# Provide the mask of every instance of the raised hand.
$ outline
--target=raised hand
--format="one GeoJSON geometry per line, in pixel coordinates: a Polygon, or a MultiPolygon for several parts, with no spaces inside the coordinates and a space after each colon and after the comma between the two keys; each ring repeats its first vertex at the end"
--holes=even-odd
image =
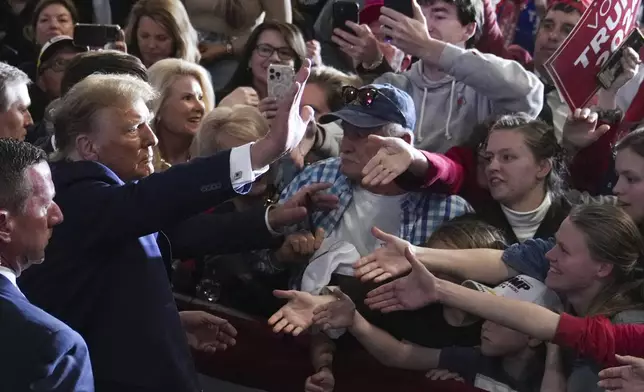
{"type": "Polygon", "coordinates": [[[280,248],[276,253],[276,257],[279,262],[290,262],[305,261],[319,249],[325,237],[325,232],[321,227],[316,230],[315,236],[309,232],[299,232],[288,235],[280,248]]]}
{"type": "Polygon", "coordinates": [[[405,256],[411,266],[411,272],[406,276],[381,286],[373,290],[368,293],[365,302],[371,309],[380,310],[384,313],[402,310],[415,310],[423,307],[431,303],[438,301],[437,282],[437,278],[429,272],[415,256],[410,248],[405,249],[405,256]]]}
{"type": "Polygon", "coordinates": [[[222,351],[236,344],[235,336],[237,335],[236,329],[226,320],[202,311],[184,311],[179,313],[182,324],[188,340],[188,344],[196,350],[213,353],[217,351],[222,351]]]}
{"type": "Polygon", "coordinates": [[[335,297],[330,295],[320,296],[310,294],[305,292],[292,290],[286,291],[280,290],[276,290],[272,293],[279,298],[288,299],[288,303],[269,318],[268,323],[273,326],[274,333],[285,332],[297,336],[312,325],[313,321],[313,311],[315,307],[335,300],[335,297]]]}
{"type": "MultiPolygon", "coordinates": [[[[410,18],[405,15],[387,7],[382,7],[379,20],[382,25],[382,32],[392,38],[392,44],[404,52],[416,57],[423,58],[427,46],[432,42],[436,40],[431,37],[428,31],[426,19],[422,12],[421,8],[417,1],[413,0],[414,18],[410,18]]],[[[439,59],[434,59],[435,63],[439,59]]]]}
{"type": "Polygon", "coordinates": [[[428,162],[424,155],[418,150],[401,138],[397,137],[384,137],[377,135],[369,135],[368,141],[380,148],[376,154],[365,166],[362,172],[363,177],[362,184],[368,186],[386,185],[390,183],[407,170],[414,167],[414,172],[422,174],[428,167],[428,162]]]}
{"type": "Polygon", "coordinates": [[[610,90],[616,92],[634,77],[638,73],[641,62],[639,55],[635,50],[630,47],[623,48],[623,55],[621,59],[621,63],[623,71],[613,82],[609,89],[610,90]]]}
{"type": "Polygon", "coordinates": [[[300,109],[303,90],[311,70],[311,60],[305,59],[302,66],[295,77],[295,81],[289,92],[285,94],[279,104],[268,134],[251,146],[251,163],[254,170],[263,168],[296,148],[303,138],[306,132],[308,123],[313,119],[314,112],[310,106],[304,106],[300,109]]]}
{"type": "Polygon", "coordinates": [[[311,59],[313,66],[319,66],[323,65],[321,54],[321,46],[319,41],[315,40],[311,40],[306,42],[307,58],[311,59]]]}
{"type": "Polygon", "coordinates": [[[332,292],[334,296],[337,300],[316,307],[313,312],[313,321],[316,325],[321,326],[324,331],[329,329],[344,328],[350,328],[353,324],[355,312],[355,305],[351,299],[338,288],[334,288],[332,292]]]}
{"type": "Polygon", "coordinates": [[[346,25],[355,33],[353,34],[337,28],[333,32],[332,40],[340,49],[340,50],[353,59],[359,64],[371,65],[380,59],[383,55],[378,44],[378,40],[371,30],[367,25],[359,25],[347,20],[346,25]]]}
{"type": "Polygon", "coordinates": [[[334,387],[335,381],[334,377],[331,370],[327,367],[323,367],[316,373],[312,376],[308,377],[305,383],[305,392],[332,392],[334,387]]]}
{"type": "Polygon", "coordinates": [[[392,277],[399,276],[410,270],[411,266],[405,257],[405,249],[409,247],[415,248],[409,242],[390,234],[385,233],[377,228],[373,227],[372,233],[376,238],[382,241],[385,245],[370,254],[362,258],[353,265],[355,277],[364,282],[372,280],[377,283],[384,281],[392,277]]]}
{"type": "Polygon", "coordinates": [[[598,385],[608,391],[633,392],[640,391],[644,391],[644,359],[627,356],[622,356],[616,355],[616,358],[623,366],[604,369],[599,374],[600,380],[598,385]]]}
{"type": "Polygon", "coordinates": [[[565,146],[574,152],[582,149],[590,145],[596,141],[605,133],[610,129],[610,126],[605,124],[598,127],[598,114],[590,109],[586,108],[582,109],[578,108],[568,116],[563,128],[562,138],[565,146]]]}

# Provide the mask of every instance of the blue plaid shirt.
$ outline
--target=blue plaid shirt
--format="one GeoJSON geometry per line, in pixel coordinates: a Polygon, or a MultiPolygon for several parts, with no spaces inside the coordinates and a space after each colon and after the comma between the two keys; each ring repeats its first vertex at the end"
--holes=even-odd
{"type": "MultiPolygon", "coordinates": [[[[402,199],[401,206],[402,216],[400,228],[397,235],[415,245],[423,245],[436,228],[444,222],[469,212],[474,212],[471,207],[462,197],[424,192],[410,192],[402,199]]],[[[351,181],[340,172],[340,158],[330,158],[305,168],[284,190],[280,197],[280,202],[287,200],[305,186],[314,183],[330,183],[334,184],[327,192],[339,197],[339,205],[337,209],[329,211],[317,211],[313,213],[313,222],[316,228],[323,228],[328,235],[337,227],[345,211],[352,201],[353,197],[353,187],[351,181]]]]}

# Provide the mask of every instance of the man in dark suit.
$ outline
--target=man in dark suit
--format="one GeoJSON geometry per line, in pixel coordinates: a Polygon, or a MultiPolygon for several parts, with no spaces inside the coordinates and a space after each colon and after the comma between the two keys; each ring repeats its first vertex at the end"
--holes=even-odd
{"type": "Polygon", "coordinates": [[[43,151],[27,143],[10,139],[0,139],[0,335],[3,339],[0,361],[0,391],[94,391],[94,384],[87,346],[81,336],[62,322],[30,303],[16,285],[16,277],[32,264],[40,264],[44,258],[44,251],[52,232],[52,228],[63,220],[62,212],[53,200],[54,190],[50,169],[43,151]]]}

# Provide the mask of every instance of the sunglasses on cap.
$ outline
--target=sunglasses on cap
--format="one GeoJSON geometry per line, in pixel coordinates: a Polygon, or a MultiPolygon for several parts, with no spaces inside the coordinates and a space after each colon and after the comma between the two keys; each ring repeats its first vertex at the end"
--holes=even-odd
{"type": "Polygon", "coordinates": [[[345,105],[354,104],[358,104],[364,107],[371,107],[377,99],[385,99],[396,108],[397,113],[403,118],[405,118],[402,112],[392,100],[377,89],[370,87],[357,88],[352,86],[344,86],[342,90],[342,96],[345,105]]]}

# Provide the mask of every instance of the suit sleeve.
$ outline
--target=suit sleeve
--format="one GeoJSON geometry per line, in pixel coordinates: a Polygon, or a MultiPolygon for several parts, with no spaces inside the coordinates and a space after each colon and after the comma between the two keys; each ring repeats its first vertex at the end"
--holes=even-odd
{"type": "Polygon", "coordinates": [[[265,220],[266,207],[260,207],[241,212],[234,212],[222,214],[212,213],[202,213],[192,217],[164,231],[169,237],[172,248],[173,257],[179,259],[194,258],[209,255],[235,253],[250,250],[255,250],[278,247],[282,241],[282,237],[276,238],[268,231],[265,220]]]}
{"type": "Polygon", "coordinates": [[[103,177],[92,181],[83,181],[73,185],[59,194],[56,201],[65,212],[66,220],[75,222],[74,229],[78,236],[78,241],[86,246],[94,244],[136,238],[156,232],[164,227],[170,227],[191,216],[208,209],[238,195],[231,183],[229,152],[225,152],[206,158],[197,158],[188,163],[174,166],[163,173],[153,174],[135,183],[120,184],[108,183],[103,177]]]}
{"type": "Polygon", "coordinates": [[[88,350],[86,345],[82,338],[75,332],[70,329],[57,331],[53,335],[53,341],[48,341],[47,347],[41,347],[41,353],[50,353],[50,355],[43,354],[47,361],[44,365],[44,376],[32,383],[30,391],[37,392],[49,392],[53,391],[62,392],[94,392],[94,380],[88,350]]]}

